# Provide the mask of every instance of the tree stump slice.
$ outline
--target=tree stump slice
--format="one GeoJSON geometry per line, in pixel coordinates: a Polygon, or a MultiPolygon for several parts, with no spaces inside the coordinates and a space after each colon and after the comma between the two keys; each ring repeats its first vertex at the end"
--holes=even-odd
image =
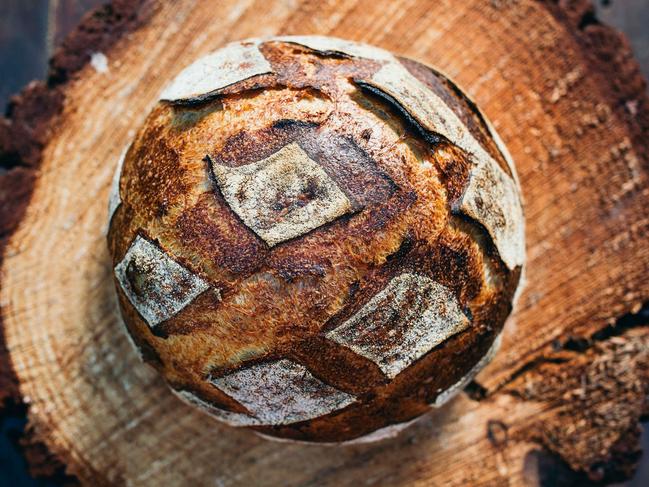
{"type": "Polygon", "coordinates": [[[597,21],[588,2],[519,0],[444,2],[421,0],[388,1],[180,0],[176,2],[117,2],[86,18],[54,58],[48,85],[32,85],[17,99],[0,127],[1,161],[9,170],[0,176],[3,247],[1,295],[4,346],[0,346],[2,390],[27,404],[33,443],[41,443],[85,485],[326,485],[576,485],[580,482],[607,482],[631,476],[638,458],[639,419],[646,413],[649,388],[649,289],[649,105],[644,82],[623,38],[597,21]],[[491,119],[515,158],[522,186],[527,222],[527,285],[505,330],[502,351],[465,393],[441,409],[432,411],[396,438],[376,443],[337,447],[273,442],[220,424],[180,402],[129,345],[119,320],[105,239],[108,190],[120,154],[155,103],[163,86],[189,62],[231,40],[277,34],[325,34],[367,42],[442,69],[464,87],[491,119]],[[102,52],[108,64],[89,61],[102,52]]]}

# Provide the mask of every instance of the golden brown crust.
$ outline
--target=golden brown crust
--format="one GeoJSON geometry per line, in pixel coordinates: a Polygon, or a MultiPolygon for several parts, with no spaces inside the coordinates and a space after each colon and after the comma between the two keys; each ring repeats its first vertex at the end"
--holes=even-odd
{"type": "Polygon", "coordinates": [[[451,83],[428,68],[408,60],[354,57],[341,51],[317,51],[303,45],[273,40],[248,44],[246,49],[258,49],[272,70],[224,87],[210,86],[209,96],[157,104],[127,152],[119,184],[119,205],[111,221],[108,238],[114,265],[126,267],[136,238],[145,239],[163,252],[152,268],[137,268],[116,284],[129,333],[151,363],[160,370],[171,385],[214,407],[235,413],[228,421],[244,417],[247,425],[268,434],[309,441],[341,441],[356,438],[387,425],[407,421],[425,412],[440,394],[463,378],[487,351],[504,324],[520,274],[520,267],[509,269],[484,224],[456,211],[477,162],[460,145],[422,126],[399,105],[364,83],[388,63],[399,63],[448,105],[478,144],[511,179],[512,175],[479,113],[451,83]],[[277,420],[273,398],[263,397],[251,402],[245,390],[230,391],[232,377],[281,383],[299,375],[308,379],[302,404],[292,404],[285,420],[277,420]],[[154,296],[152,277],[171,270],[179,276],[195,275],[190,286],[168,281],[175,294],[172,303],[163,303],[173,314],[157,324],[136,309],[138,303],[154,296]],[[379,358],[373,355],[388,353],[365,342],[359,349],[328,334],[354,319],[357,326],[377,325],[372,331],[375,343],[401,343],[404,349],[379,358]],[[402,304],[385,314],[395,299],[402,304]],[[432,295],[421,296],[422,282],[432,295]],[[421,314],[407,314],[419,305],[421,314]]]}

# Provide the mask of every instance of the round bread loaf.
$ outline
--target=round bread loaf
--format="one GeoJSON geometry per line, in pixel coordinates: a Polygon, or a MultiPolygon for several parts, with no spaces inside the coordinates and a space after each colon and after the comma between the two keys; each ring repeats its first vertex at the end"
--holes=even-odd
{"type": "Polygon", "coordinates": [[[494,354],[519,281],[524,261],[524,226],[518,182],[510,156],[484,116],[455,84],[433,69],[370,46],[328,37],[280,37],[232,43],[190,65],[166,88],[119,164],[109,205],[108,239],[121,311],[127,329],[145,361],[156,367],[179,396],[228,424],[287,439],[324,442],[348,441],[371,434],[374,439],[393,431],[459,392],[494,354]]]}

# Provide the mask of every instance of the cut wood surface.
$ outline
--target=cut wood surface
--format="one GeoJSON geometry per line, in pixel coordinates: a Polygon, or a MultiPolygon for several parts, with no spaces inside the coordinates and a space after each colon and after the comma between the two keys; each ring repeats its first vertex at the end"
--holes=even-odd
{"type": "MultiPolygon", "coordinates": [[[[1,291],[2,317],[2,388],[27,403],[33,441],[43,443],[81,482],[94,485],[568,485],[616,480],[630,475],[638,458],[638,420],[646,412],[649,382],[649,317],[643,304],[649,300],[649,106],[643,80],[625,42],[618,34],[597,23],[587,2],[487,1],[444,2],[419,0],[324,1],[234,0],[179,2],[143,3],[126,18],[103,14],[85,19],[86,32],[101,32],[82,45],[83,28],[72,34],[55,58],[49,86],[31,86],[15,103],[0,131],[3,164],[13,166],[0,180],[4,242],[1,291]],[[220,424],[178,401],[153,371],[141,363],[119,323],[105,236],[109,185],[120,154],[157,100],[162,87],[188,63],[231,40],[277,34],[326,34],[371,43],[444,70],[474,98],[494,124],[516,160],[525,203],[528,264],[525,289],[505,331],[501,352],[464,395],[418,421],[398,437],[372,444],[336,447],[277,443],[220,424]],[[83,64],[95,50],[107,60],[83,64]]],[[[127,11],[120,1],[115,11],[127,11]]]]}

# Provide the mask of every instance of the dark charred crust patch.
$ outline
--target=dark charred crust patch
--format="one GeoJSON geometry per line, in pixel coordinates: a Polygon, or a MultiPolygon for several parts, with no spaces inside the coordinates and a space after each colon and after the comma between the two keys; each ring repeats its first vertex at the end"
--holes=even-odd
{"type": "Polygon", "coordinates": [[[413,248],[415,243],[412,237],[408,233],[405,237],[396,251],[386,257],[386,263],[392,263],[397,264],[403,261],[403,260],[409,253],[413,248]]]}
{"type": "Polygon", "coordinates": [[[295,120],[281,119],[273,122],[271,126],[257,131],[244,130],[228,138],[220,151],[208,155],[211,162],[232,167],[236,167],[252,163],[268,157],[290,143],[297,140],[304,134],[316,128],[318,124],[295,120]]]}
{"type": "Polygon", "coordinates": [[[296,278],[309,276],[323,278],[326,274],[329,266],[327,262],[319,260],[317,256],[306,258],[308,257],[299,258],[301,256],[295,256],[298,258],[288,261],[279,261],[274,267],[280,277],[289,283],[293,282],[296,278]]]}
{"type": "Polygon", "coordinates": [[[282,130],[288,129],[301,128],[306,129],[315,127],[317,124],[310,123],[297,120],[287,119],[281,119],[276,121],[272,123],[272,128],[282,130]]]}
{"type": "Polygon", "coordinates": [[[201,259],[218,268],[224,268],[241,278],[249,275],[256,270],[268,255],[268,246],[248,228],[230,208],[216,187],[216,193],[205,193],[200,196],[195,206],[184,211],[177,218],[174,231],[179,241],[183,242],[183,246],[199,254],[201,259]]]}
{"type": "Polygon", "coordinates": [[[469,241],[464,242],[450,239],[442,235],[436,248],[426,250],[426,254],[422,253],[423,248],[419,248],[421,253],[411,253],[412,260],[408,263],[416,269],[422,267],[428,271],[434,280],[453,290],[462,306],[466,307],[471,300],[476,297],[480,290],[482,281],[479,272],[479,263],[478,256],[471,251],[469,241]]]}
{"type": "Polygon", "coordinates": [[[305,337],[297,346],[292,345],[283,350],[286,356],[306,365],[308,369],[317,371],[323,380],[339,389],[353,394],[361,400],[368,399],[374,394],[373,389],[386,383],[386,377],[375,363],[332,341],[327,339],[322,334],[305,337]]]}

